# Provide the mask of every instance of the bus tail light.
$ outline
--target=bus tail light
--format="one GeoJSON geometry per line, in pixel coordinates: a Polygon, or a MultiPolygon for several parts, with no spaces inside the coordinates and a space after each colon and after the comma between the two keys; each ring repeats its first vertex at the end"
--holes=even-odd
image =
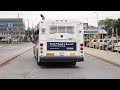
{"type": "Polygon", "coordinates": [[[43,50],[42,46],[40,49],[41,50],[43,50]]]}
{"type": "Polygon", "coordinates": [[[82,42],[80,45],[81,46],[83,46],[82,42]]]}
{"type": "Polygon", "coordinates": [[[43,43],[40,43],[40,46],[43,46],[43,43]]]}
{"type": "Polygon", "coordinates": [[[82,46],[80,49],[81,50],[83,50],[82,46]]]}
{"type": "Polygon", "coordinates": [[[83,48],[84,44],[82,42],[80,45],[80,53],[83,53],[83,48]]]}
{"type": "Polygon", "coordinates": [[[39,52],[42,53],[43,53],[43,51],[39,52]]]}

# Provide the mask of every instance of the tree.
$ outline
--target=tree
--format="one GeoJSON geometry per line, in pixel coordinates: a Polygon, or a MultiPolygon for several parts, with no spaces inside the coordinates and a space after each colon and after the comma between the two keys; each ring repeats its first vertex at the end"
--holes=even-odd
{"type": "Polygon", "coordinates": [[[111,19],[107,18],[104,20],[100,20],[98,24],[99,25],[103,28],[101,29],[105,29],[107,31],[108,29],[108,35],[112,35],[112,30],[113,28],[116,29],[116,20],[115,19],[111,19]]]}
{"type": "Polygon", "coordinates": [[[32,28],[31,30],[30,28],[26,30],[25,33],[25,39],[24,37],[25,41],[28,39],[30,39],[32,42],[32,37],[31,36],[33,32],[32,33],[32,28]]]}
{"type": "Polygon", "coordinates": [[[118,35],[120,36],[120,19],[119,17],[116,21],[116,27],[118,31],[118,35]]]}
{"type": "Polygon", "coordinates": [[[105,27],[105,20],[99,20],[98,26],[102,29],[106,28],[105,27]]]}

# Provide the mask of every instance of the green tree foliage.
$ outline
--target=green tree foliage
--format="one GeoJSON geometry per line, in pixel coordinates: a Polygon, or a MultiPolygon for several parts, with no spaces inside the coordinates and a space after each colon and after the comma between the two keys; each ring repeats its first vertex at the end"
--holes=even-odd
{"type": "Polygon", "coordinates": [[[118,19],[117,19],[116,23],[116,27],[118,31],[118,35],[120,36],[120,18],[118,19]]]}
{"type": "Polygon", "coordinates": [[[108,35],[112,35],[112,28],[114,31],[114,35],[116,33],[116,29],[118,29],[118,34],[120,37],[120,18],[116,20],[117,19],[112,19],[106,18],[105,20],[101,20],[99,21],[99,25],[101,28],[106,30],[107,31],[108,29],[108,35]]]}

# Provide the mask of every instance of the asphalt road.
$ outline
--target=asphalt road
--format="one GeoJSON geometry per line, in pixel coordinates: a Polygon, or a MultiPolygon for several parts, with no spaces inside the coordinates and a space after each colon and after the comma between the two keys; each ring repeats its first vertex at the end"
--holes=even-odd
{"type": "Polygon", "coordinates": [[[32,49],[17,57],[11,61],[2,66],[0,66],[0,79],[120,79],[120,67],[107,63],[101,60],[86,54],[85,55],[85,61],[83,62],[79,62],[75,65],[77,66],[65,65],[50,65],[38,66],[32,52],[32,49]]]}

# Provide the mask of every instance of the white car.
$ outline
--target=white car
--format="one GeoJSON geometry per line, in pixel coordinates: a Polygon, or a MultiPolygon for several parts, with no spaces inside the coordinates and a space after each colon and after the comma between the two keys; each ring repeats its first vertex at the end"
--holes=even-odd
{"type": "Polygon", "coordinates": [[[117,42],[114,46],[114,50],[118,51],[120,54],[120,43],[119,41],[117,46],[117,42]]]}
{"type": "Polygon", "coordinates": [[[103,45],[105,40],[103,39],[98,39],[96,43],[95,44],[95,48],[98,48],[96,49],[100,48],[102,51],[102,45],[103,45]]]}
{"type": "MultiPolygon", "coordinates": [[[[113,40],[113,51],[117,51],[117,44],[117,40],[113,40]]],[[[112,40],[111,40],[108,45],[108,49],[112,50],[112,40]]],[[[120,41],[120,40],[118,40],[119,43],[120,41]]]]}
{"type": "Polygon", "coordinates": [[[11,41],[16,42],[17,42],[17,39],[15,39],[11,41]]]}
{"type": "Polygon", "coordinates": [[[8,40],[4,39],[1,39],[0,41],[2,42],[6,42],[8,40]]]}

